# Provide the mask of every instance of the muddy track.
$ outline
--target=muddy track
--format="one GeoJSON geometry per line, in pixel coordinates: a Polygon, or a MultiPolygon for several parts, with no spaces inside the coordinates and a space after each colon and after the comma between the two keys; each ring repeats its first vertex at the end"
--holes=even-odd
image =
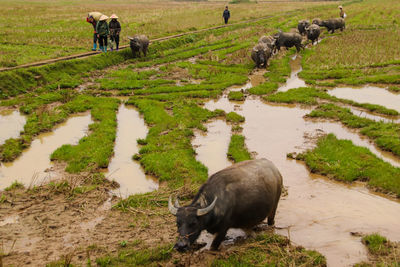
{"type": "MultiPolygon", "coordinates": [[[[88,52],[67,56],[51,59],[30,63],[17,66],[13,67],[0,68],[0,72],[8,71],[18,69],[47,65],[61,61],[65,61],[80,58],[84,58],[102,53],[99,51],[90,51],[88,52]]],[[[152,42],[163,41],[180,37],[212,30],[229,27],[231,26],[249,23],[255,22],[272,17],[271,15],[267,16],[254,19],[242,21],[226,25],[221,25],[203,29],[194,31],[191,31],[179,34],[168,36],[157,38],[149,41],[152,42]]],[[[120,47],[121,50],[129,47],[129,45],[124,45],[120,47]]]]}

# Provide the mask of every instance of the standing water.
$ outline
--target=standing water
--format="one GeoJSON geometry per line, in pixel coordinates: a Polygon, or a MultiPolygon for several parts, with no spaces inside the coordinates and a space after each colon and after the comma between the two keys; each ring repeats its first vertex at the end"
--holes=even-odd
{"type": "MultiPolygon", "coordinates": [[[[284,184],[288,189],[288,196],[283,198],[280,202],[277,213],[276,224],[277,228],[282,228],[278,233],[289,236],[292,242],[320,252],[325,255],[330,266],[347,266],[367,259],[367,252],[359,237],[352,236],[350,232],[360,232],[364,234],[377,232],[395,241],[400,241],[400,204],[370,192],[363,187],[349,186],[310,174],[306,167],[300,162],[286,158],[287,153],[304,149],[304,133],[312,133],[318,130],[328,133],[333,132],[339,139],[351,139],[356,145],[365,146],[382,158],[395,165],[400,166],[400,161],[396,158],[387,157],[355,132],[343,128],[340,124],[326,122],[304,121],[303,116],[310,111],[291,106],[274,105],[266,104],[256,99],[247,99],[237,112],[246,118],[243,131],[249,151],[256,151],[259,159],[264,157],[274,162],[284,177],[284,184]]],[[[218,108],[230,111],[235,109],[234,104],[228,102],[223,98],[217,102],[211,101],[206,104],[206,108],[213,110],[218,108]]]]}
{"type": "Polygon", "coordinates": [[[114,149],[114,156],[109,164],[107,178],[116,180],[121,186],[114,193],[124,198],[136,193],[143,193],[155,190],[159,187],[153,178],[145,175],[144,171],[140,164],[132,160],[132,156],[140,151],[136,140],[141,138],[145,138],[148,131],[143,119],[140,117],[138,112],[131,106],[121,105],[119,109],[117,117],[118,125],[116,141],[114,149]]]}
{"type": "Polygon", "coordinates": [[[15,181],[22,183],[27,186],[43,182],[46,179],[51,179],[55,178],[51,171],[48,171],[53,165],[50,159],[51,153],[64,144],[77,144],[80,139],[85,136],[88,130],[88,125],[92,122],[90,114],[85,115],[74,115],[64,123],[58,125],[53,132],[45,133],[41,134],[34,140],[29,148],[23,151],[22,155],[14,161],[10,163],[2,163],[0,166],[0,190],[4,189],[15,181]]]}
{"type": "Polygon", "coordinates": [[[20,114],[19,111],[6,111],[8,112],[4,112],[0,113],[0,145],[4,143],[7,139],[12,138],[17,138],[20,134],[20,133],[24,128],[26,121],[25,117],[20,114]]]}
{"type": "Polygon", "coordinates": [[[302,70],[301,63],[301,57],[295,55],[290,62],[290,66],[292,71],[290,76],[287,80],[285,85],[279,88],[278,89],[279,92],[284,92],[295,88],[306,87],[306,83],[301,79],[298,76],[298,72],[299,74],[302,70]]]}

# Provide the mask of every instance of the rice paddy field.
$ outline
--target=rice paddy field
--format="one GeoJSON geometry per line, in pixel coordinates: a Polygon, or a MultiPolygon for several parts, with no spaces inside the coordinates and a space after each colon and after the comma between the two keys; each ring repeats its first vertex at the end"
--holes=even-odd
{"type": "Polygon", "coordinates": [[[227,3],[223,1],[50,1],[16,1],[0,0],[3,10],[0,33],[0,67],[6,68],[88,51],[92,44],[92,28],[85,20],[87,12],[118,13],[122,26],[122,44],[128,44],[126,36],[145,34],[151,39],[185,33],[181,36],[151,43],[147,57],[134,58],[130,50],[126,49],[33,67],[0,71],[0,266],[328,266],[398,266],[400,262],[400,57],[399,45],[400,2],[396,0],[302,1],[235,1],[229,4],[232,17],[227,27],[199,30],[222,25],[222,11],[227,3]],[[177,238],[176,218],[168,211],[168,196],[177,196],[187,205],[210,175],[237,162],[260,158],[270,159],[282,173],[284,188],[273,227],[261,227],[250,234],[239,229],[230,230],[218,251],[208,250],[213,237],[204,230],[192,250],[181,254],[173,248],[177,238]],[[249,54],[261,35],[296,31],[298,20],[339,17],[338,5],[342,5],[347,15],[345,30],[330,34],[323,27],[318,44],[310,45],[304,36],[305,49],[297,53],[295,48],[283,49],[271,57],[267,68],[257,70],[249,54]]]}

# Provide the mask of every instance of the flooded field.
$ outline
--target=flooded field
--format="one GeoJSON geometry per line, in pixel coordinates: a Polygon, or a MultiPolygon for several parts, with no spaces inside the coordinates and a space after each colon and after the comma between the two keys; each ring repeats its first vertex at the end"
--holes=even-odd
{"type": "Polygon", "coordinates": [[[287,80],[285,85],[281,86],[278,90],[279,92],[283,92],[288,91],[288,90],[307,86],[303,79],[299,79],[298,74],[302,71],[301,62],[301,57],[296,55],[295,54],[290,61],[290,66],[292,71],[290,76],[287,80]]]}
{"type": "Polygon", "coordinates": [[[366,86],[361,88],[352,88],[350,87],[336,88],[328,91],[328,93],[339,98],[349,99],[355,101],[359,103],[365,103],[378,104],[395,110],[400,112],[400,94],[395,94],[388,91],[382,88],[371,86],[366,86]]]}
{"type": "MultiPolygon", "coordinates": [[[[277,232],[288,236],[296,244],[317,250],[326,256],[330,266],[347,266],[367,259],[367,252],[357,236],[353,236],[351,232],[371,233],[376,232],[386,236],[390,236],[391,240],[400,240],[400,229],[398,225],[400,210],[400,206],[398,202],[390,200],[368,191],[364,187],[348,186],[311,174],[303,164],[294,160],[286,159],[286,153],[300,151],[310,147],[305,136],[318,132],[333,133],[340,139],[350,139],[357,145],[367,147],[378,156],[396,166],[400,166],[400,160],[377,149],[367,140],[363,139],[355,132],[350,131],[335,123],[311,121],[305,121],[302,117],[310,111],[293,106],[270,105],[257,99],[247,99],[241,106],[231,103],[224,97],[217,101],[210,101],[204,106],[212,110],[219,108],[228,112],[234,110],[246,118],[243,133],[246,137],[246,143],[250,151],[257,152],[257,158],[266,158],[274,162],[284,177],[284,184],[288,189],[288,196],[283,198],[279,205],[276,222],[277,232]]],[[[214,150],[211,146],[208,154],[219,153],[214,150]]],[[[207,166],[212,162],[203,162],[207,166]]]]}
{"type": "Polygon", "coordinates": [[[64,144],[77,144],[79,140],[87,134],[88,126],[92,121],[90,113],[83,115],[74,115],[65,122],[57,126],[55,130],[52,132],[40,134],[32,143],[30,147],[24,151],[22,155],[14,161],[9,163],[1,163],[0,170],[0,191],[10,185],[15,181],[22,183],[26,186],[43,183],[43,181],[53,179],[57,176],[52,167],[54,166],[50,160],[50,156],[56,149],[64,144]]]}
{"type": "Polygon", "coordinates": [[[21,115],[19,111],[12,110],[8,110],[0,113],[0,145],[4,143],[7,139],[12,138],[17,138],[20,134],[21,131],[23,131],[25,123],[26,123],[26,119],[25,117],[21,115]]]}
{"type": "Polygon", "coordinates": [[[121,187],[114,191],[115,194],[124,198],[135,193],[143,193],[155,190],[158,188],[158,184],[154,178],[145,175],[143,169],[138,162],[132,160],[132,156],[138,152],[139,150],[136,140],[142,138],[146,137],[148,130],[143,120],[138,113],[132,106],[123,105],[119,107],[117,118],[118,123],[117,136],[115,141],[114,154],[109,165],[107,174],[106,175],[108,179],[117,181],[121,187]]]}

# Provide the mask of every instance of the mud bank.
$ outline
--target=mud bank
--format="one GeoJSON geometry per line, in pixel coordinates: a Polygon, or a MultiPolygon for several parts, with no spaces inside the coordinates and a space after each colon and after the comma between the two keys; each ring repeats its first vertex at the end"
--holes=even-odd
{"type": "Polygon", "coordinates": [[[257,158],[267,158],[274,162],[284,177],[284,183],[288,190],[288,196],[284,197],[279,204],[276,221],[277,233],[288,236],[294,244],[317,250],[326,256],[329,266],[347,266],[367,259],[367,252],[358,237],[353,236],[351,232],[371,233],[377,232],[396,241],[400,240],[400,229],[398,225],[400,210],[400,204],[375,194],[360,186],[349,186],[329,180],[323,177],[310,174],[305,166],[300,162],[286,158],[287,153],[306,149],[313,145],[308,143],[305,137],[317,133],[334,133],[339,139],[350,139],[357,145],[364,146],[385,160],[399,167],[399,160],[388,157],[356,133],[350,131],[335,123],[312,121],[305,121],[303,117],[309,110],[287,105],[272,105],[264,103],[257,99],[248,99],[240,106],[229,102],[224,97],[217,101],[210,101],[204,106],[211,110],[219,108],[228,112],[234,110],[246,118],[243,133],[246,138],[246,144],[250,151],[257,151],[257,158]]]}
{"type": "Polygon", "coordinates": [[[359,103],[365,103],[376,104],[384,106],[395,110],[400,112],[400,94],[395,94],[388,91],[382,88],[370,86],[366,86],[361,88],[352,88],[350,87],[336,88],[328,91],[329,94],[339,98],[348,99],[355,101],[359,103]]]}
{"type": "Polygon", "coordinates": [[[1,163],[0,168],[0,190],[2,190],[16,181],[24,184],[25,186],[36,185],[49,180],[56,178],[57,176],[53,169],[54,164],[50,160],[51,153],[64,144],[77,144],[79,140],[87,134],[88,129],[88,125],[92,122],[90,114],[81,114],[73,116],[65,122],[57,126],[53,132],[45,133],[41,134],[34,140],[29,148],[23,151],[22,155],[14,161],[9,163],[1,163]]]}
{"type": "Polygon", "coordinates": [[[118,124],[116,141],[115,139],[114,155],[108,167],[108,171],[106,175],[108,179],[117,181],[121,187],[114,191],[113,193],[124,198],[136,193],[143,193],[152,191],[157,189],[158,185],[155,179],[149,176],[146,176],[143,169],[138,162],[132,160],[132,156],[137,153],[138,153],[139,149],[136,139],[145,138],[148,131],[147,127],[137,111],[131,106],[123,105],[119,107],[117,118],[118,124]]]}
{"type": "Polygon", "coordinates": [[[7,139],[11,138],[15,138],[19,137],[21,131],[23,131],[25,123],[26,123],[26,118],[19,113],[21,112],[17,111],[10,110],[8,111],[2,111],[0,114],[0,145],[4,143],[7,139]]]}

